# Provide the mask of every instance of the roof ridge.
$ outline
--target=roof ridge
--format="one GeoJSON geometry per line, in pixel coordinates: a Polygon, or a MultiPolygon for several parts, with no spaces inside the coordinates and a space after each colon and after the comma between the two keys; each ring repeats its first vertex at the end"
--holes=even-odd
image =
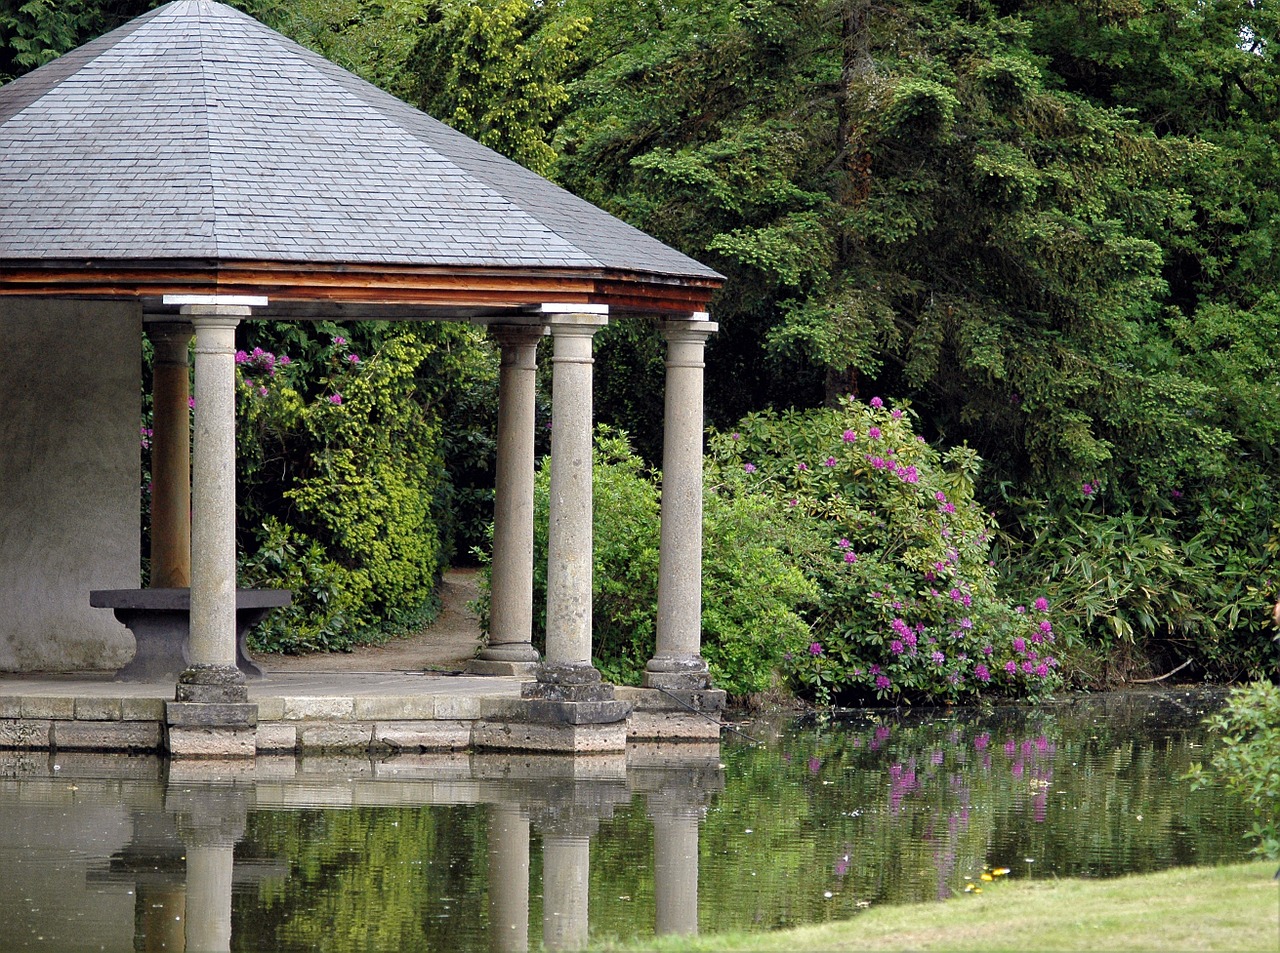
{"type": "MultiPolygon", "coordinates": [[[[200,106],[202,113],[203,141],[209,173],[207,180],[209,205],[211,220],[211,238],[215,258],[220,253],[220,236],[218,226],[219,210],[217,198],[218,186],[215,180],[217,173],[214,162],[214,151],[211,140],[209,93],[209,75],[205,55],[205,38],[206,21],[204,15],[204,3],[197,3],[197,19],[201,36],[201,42],[199,46],[199,66],[201,78],[202,100],[200,106]]],[[[172,6],[184,0],[175,0],[165,7],[172,6]]]]}

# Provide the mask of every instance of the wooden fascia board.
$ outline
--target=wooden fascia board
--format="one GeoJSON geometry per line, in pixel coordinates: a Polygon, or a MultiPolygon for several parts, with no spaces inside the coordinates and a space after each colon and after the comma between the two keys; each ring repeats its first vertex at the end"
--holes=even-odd
{"type": "Polygon", "coordinates": [[[267,262],[37,262],[0,260],[0,296],[137,298],[173,294],[262,294],[279,301],[326,301],[351,304],[450,307],[517,307],[549,301],[611,305],[626,310],[685,312],[703,310],[722,282],[718,279],[652,275],[611,270],[579,270],[564,268],[461,268],[267,262]]]}

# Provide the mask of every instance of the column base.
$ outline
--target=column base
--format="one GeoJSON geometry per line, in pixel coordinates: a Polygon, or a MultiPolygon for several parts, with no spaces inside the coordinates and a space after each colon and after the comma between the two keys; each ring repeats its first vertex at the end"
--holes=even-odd
{"type": "Polygon", "coordinates": [[[690,657],[657,657],[648,662],[642,678],[642,687],[660,689],[675,692],[697,692],[711,689],[710,674],[705,660],[698,656],[690,657]]]}
{"type": "Polygon", "coordinates": [[[488,646],[479,652],[477,656],[468,662],[464,670],[468,674],[532,677],[536,676],[540,663],[540,655],[529,643],[508,643],[488,646]]]}
{"type": "Polygon", "coordinates": [[[478,722],[472,731],[472,745],[478,749],[575,754],[625,752],[627,745],[627,728],[624,714],[621,719],[606,724],[566,724],[506,722],[478,722]]]}
{"type": "Polygon", "coordinates": [[[175,695],[175,701],[217,705],[245,703],[248,697],[245,675],[236,666],[192,665],[178,677],[175,695]]]}
{"type": "Polygon", "coordinates": [[[538,668],[536,680],[522,685],[522,698],[562,702],[611,702],[614,698],[614,686],[603,681],[599,671],[588,663],[570,664],[544,664],[538,668]]]}
{"type": "Polygon", "coordinates": [[[231,703],[167,702],[165,711],[166,749],[173,758],[253,758],[256,754],[256,730],[258,711],[257,704],[231,703]]]}

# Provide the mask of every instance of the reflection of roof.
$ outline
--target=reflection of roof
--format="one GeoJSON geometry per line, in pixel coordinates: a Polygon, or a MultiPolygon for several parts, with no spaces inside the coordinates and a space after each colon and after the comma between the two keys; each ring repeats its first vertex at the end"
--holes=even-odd
{"type": "Polygon", "coordinates": [[[57,263],[92,262],[100,270],[126,262],[171,263],[169,274],[218,271],[242,262],[311,266],[376,266],[458,273],[481,269],[587,273],[619,281],[697,286],[703,301],[721,281],[715,272],[401,102],[221,2],[176,0],[0,89],[0,265],[39,264],[47,277],[67,274],[57,263]]]}

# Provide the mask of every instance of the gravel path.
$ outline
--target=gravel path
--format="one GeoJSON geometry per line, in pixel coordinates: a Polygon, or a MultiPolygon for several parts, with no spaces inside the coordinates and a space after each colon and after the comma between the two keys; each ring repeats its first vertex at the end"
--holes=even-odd
{"type": "Polygon", "coordinates": [[[474,655],[481,642],[481,633],[477,620],[465,604],[477,598],[479,570],[473,569],[452,569],[445,572],[440,589],[442,608],[436,620],[427,628],[411,636],[395,639],[382,646],[361,646],[351,652],[319,653],[304,655],[261,654],[254,657],[268,673],[341,673],[440,670],[459,671],[474,655]]]}

